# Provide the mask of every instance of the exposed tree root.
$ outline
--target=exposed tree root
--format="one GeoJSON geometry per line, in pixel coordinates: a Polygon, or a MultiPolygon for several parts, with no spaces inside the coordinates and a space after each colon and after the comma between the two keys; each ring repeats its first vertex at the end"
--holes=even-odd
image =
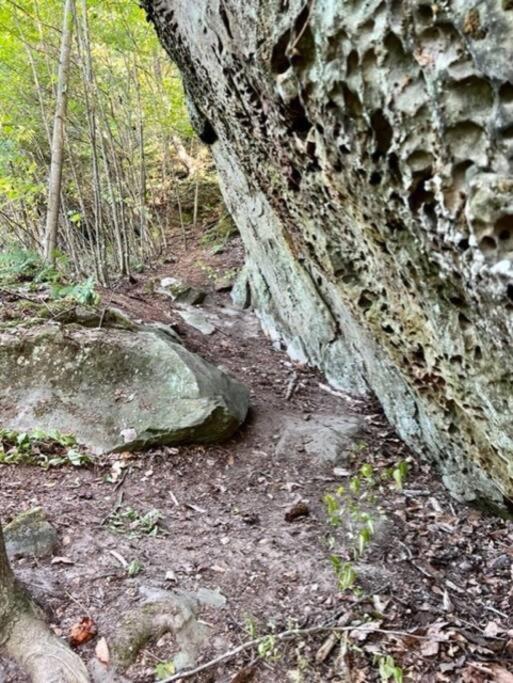
{"type": "Polygon", "coordinates": [[[32,683],[89,683],[90,679],[85,666],[81,659],[55,635],[51,631],[43,620],[29,606],[21,608],[10,628],[8,637],[3,647],[7,655],[13,658],[31,678],[32,683]]]}

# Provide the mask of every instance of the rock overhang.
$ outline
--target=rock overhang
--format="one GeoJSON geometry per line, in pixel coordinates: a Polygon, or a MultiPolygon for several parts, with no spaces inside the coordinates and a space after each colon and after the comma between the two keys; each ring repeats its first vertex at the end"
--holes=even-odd
{"type": "Polygon", "coordinates": [[[292,355],[318,365],[337,387],[359,392],[374,390],[402,438],[438,463],[445,482],[457,498],[501,505],[513,497],[513,431],[509,416],[513,407],[513,367],[509,352],[513,331],[513,11],[507,1],[449,3],[346,0],[253,0],[249,2],[202,0],[192,5],[184,0],[145,2],[165,47],[181,69],[198,130],[215,130],[214,152],[226,200],[246,244],[252,298],[265,328],[285,340],[292,355]]]}

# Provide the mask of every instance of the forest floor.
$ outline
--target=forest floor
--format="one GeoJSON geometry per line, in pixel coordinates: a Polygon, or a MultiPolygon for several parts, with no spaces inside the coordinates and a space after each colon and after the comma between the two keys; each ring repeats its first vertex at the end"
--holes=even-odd
{"type": "MultiPolygon", "coordinates": [[[[78,649],[86,661],[94,660],[98,637],[109,641],[129,613],[149,595],[170,591],[209,595],[199,617],[210,633],[199,654],[199,665],[253,639],[268,636],[255,646],[187,680],[207,683],[301,683],[395,681],[513,682],[513,524],[451,500],[432,467],[412,456],[388,424],[376,401],[329,391],[318,372],[291,362],[261,331],[252,312],[232,309],[227,288],[243,257],[239,237],[231,238],[218,253],[197,234],[189,233],[187,246],[176,236],[173,253],[158,266],[102,295],[103,303],[120,308],[135,319],[173,324],[186,347],[227,370],[251,389],[250,418],[236,436],[224,445],[157,449],[144,453],[111,455],[91,467],[44,469],[14,465],[0,467],[3,523],[25,510],[39,505],[59,533],[61,547],[54,558],[13,561],[14,570],[50,611],[53,629],[64,636],[85,616],[93,619],[99,635],[78,649]],[[334,417],[354,426],[341,461],[332,463],[301,448],[277,447],[286,427],[334,417]],[[153,291],[163,276],[173,276],[209,291],[203,310],[217,317],[217,331],[207,337],[184,322],[171,300],[153,291]],[[161,513],[155,536],[133,524],[128,534],[115,521],[128,506],[142,516],[154,509],[161,513]],[[286,638],[279,634],[292,629],[298,632],[286,638]]],[[[143,644],[135,662],[124,672],[127,681],[151,682],[178,650],[171,634],[143,644]]],[[[19,683],[27,679],[9,663],[0,661],[0,682],[19,683]]]]}

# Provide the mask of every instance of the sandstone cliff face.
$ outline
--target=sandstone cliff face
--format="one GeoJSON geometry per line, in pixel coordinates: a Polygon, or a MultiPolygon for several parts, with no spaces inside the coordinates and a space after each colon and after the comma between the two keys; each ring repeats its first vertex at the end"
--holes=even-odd
{"type": "Polygon", "coordinates": [[[418,451],[428,453],[440,466],[446,485],[461,499],[502,503],[513,498],[513,28],[513,0],[251,0],[146,0],[147,9],[167,50],[182,70],[196,128],[213,147],[227,203],[242,233],[248,253],[247,272],[254,302],[266,330],[286,342],[290,354],[319,366],[335,386],[354,392],[375,391],[400,435],[418,451]]]}

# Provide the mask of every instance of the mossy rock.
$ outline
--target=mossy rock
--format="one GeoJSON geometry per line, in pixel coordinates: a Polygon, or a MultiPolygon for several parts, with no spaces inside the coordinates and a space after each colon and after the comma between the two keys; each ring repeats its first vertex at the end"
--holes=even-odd
{"type": "Polygon", "coordinates": [[[4,536],[7,552],[10,557],[44,557],[52,554],[58,542],[57,533],[53,526],[49,523],[40,507],[36,507],[20,514],[14,520],[4,527],[4,536]]]}
{"type": "Polygon", "coordinates": [[[230,437],[245,419],[248,408],[248,390],[223,372],[174,342],[170,335],[154,328],[86,327],[76,324],[65,325],[48,324],[25,330],[23,337],[13,332],[0,332],[0,376],[9,378],[0,398],[0,423],[5,428],[18,431],[51,430],[74,434],[78,442],[97,454],[122,449],[137,449],[157,445],[217,442],[230,437]]]}

